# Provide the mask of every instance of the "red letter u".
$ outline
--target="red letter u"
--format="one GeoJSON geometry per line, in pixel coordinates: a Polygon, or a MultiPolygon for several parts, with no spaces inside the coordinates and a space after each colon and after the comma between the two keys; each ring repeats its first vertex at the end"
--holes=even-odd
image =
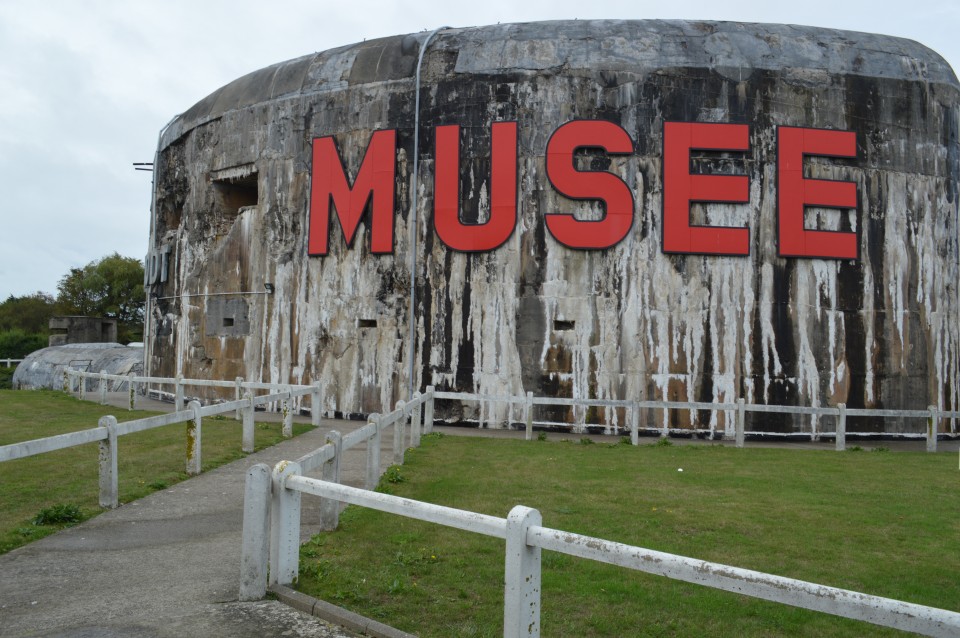
{"type": "Polygon", "coordinates": [[[455,251],[468,252],[492,251],[507,241],[516,226],[517,208],[517,122],[498,122],[492,124],[490,196],[490,212],[488,221],[481,224],[466,224],[461,221],[459,204],[460,162],[459,125],[437,126],[435,134],[435,170],[434,223],[437,234],[443,244],[455,251]]]}

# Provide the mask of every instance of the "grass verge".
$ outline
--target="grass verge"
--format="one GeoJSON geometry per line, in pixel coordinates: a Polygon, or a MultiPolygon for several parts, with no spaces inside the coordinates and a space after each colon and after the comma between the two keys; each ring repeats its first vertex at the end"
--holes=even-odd
{"type": "MultiPolygon", "coordinates": [[[[98,505],[98,444],[93,443],[17,460],[0,463],[0,554],[96,515],[102,510],[98,505]]],[[[66,393],[47,391],[0,391],[0,445],[13,443],[96,427],[100,416],[113,414],[122,422],[150,416],[155,412],[130,411],[76,399],[66,393]]],[[[132,501],[185,479],[185,424],[176,424],[142,432],[118,437],[119,496],[121,503],[132,501]]],[[[236,420],[220,417],[208,417],[203,420],[202,445],[202,467],[205,471],[241,457],[241,424],[236,420]]],[[[255,430],[255,449],[267,447],[282,440],[280,423],[258,423],[255,430]]],[[[310,429],[310,425],[294,424],[294,435],[310,429]]]]}
{"type": "MultiPolygon", "coordinates": [[[[502,517],[517,503],[540,509],[546,526],[678,554],[952,610],[960,610],[960,495],[954,454],[835,452],[705,446],[578,445],[571,443],[426,436],[423,447],[408,451],[405,465],[386,474],[380,489],[397,495],[502,517]]],[[[351,506],[343,513],[339,530],[314,537],[302,550],[299,590],[421,636],[502,636],[503,541],[351,506]]],[[[899,632],[544,551],[542,590],[542,631],[544,636],[897,636],[899,632]]]]}

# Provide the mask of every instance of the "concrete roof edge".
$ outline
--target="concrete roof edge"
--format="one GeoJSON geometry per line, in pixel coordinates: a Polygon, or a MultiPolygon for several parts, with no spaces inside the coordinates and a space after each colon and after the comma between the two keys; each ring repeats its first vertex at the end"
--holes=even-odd
{"type": "MultiPolygon", "coordinates": [[[[954,71],[942,56],[925,45],[907,38],[819,27],[787,24],[683,20],[559,20],[452,28],[442,31],[431,46],[439,48],[483,48],[485,34],[491,41],[595,39],[631,35],[657,38],[695,40],[714,45],[719,50],[711,51],[709,46],[684,48],[685,57],[666,58],[662,67],[688,66],[710,66],[717,56],[743,57],[756,68],[774,68],[774,64],[783,63],[785,67],[804,68],[805,47],[816,57],[818,50],[843,48],[858,52],[850,68],[826,69],[834,73],[929,82],[949,86],[960,91],[960,84],[954,71]],[[761,40],[775,43],[771,51],[764,52],[761,40]],[[760,47],[751,46],[751,36],[761,43],[760,47]],[[866,59],[857,69],[857,62],[865,55],[866,59]]],[[[361,50],[392,45],[404,46],[403,41],[414,38],[421,44],[429,32],[397,35],[342,46],[284,61],[249,73],[218,89],[175,118],[160,135],[160,150],[165,149],[185,134],[230,112],[285,97],[315,94],[341,87],[324,88],[323,70],[344,72],[361,50]]],[[[501,68],[515,68],[505,63],[501,68]]],[[[819,68],[811,62],[808,68],[819,68]]]]}

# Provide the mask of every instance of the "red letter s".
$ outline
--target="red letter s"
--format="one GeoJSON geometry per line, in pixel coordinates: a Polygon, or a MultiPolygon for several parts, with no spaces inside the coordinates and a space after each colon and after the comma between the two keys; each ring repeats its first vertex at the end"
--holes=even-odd
{"type": "Polygon", "coordinates": [[[611,247],[623,240],[632,226],[634,210],[633,197],[629,187],[619,176],[603,171],[578,171],[574,166],[574,152],[582,148],[601,148],[609,154],[628,154],[633,152],[633,143],[628,133],[615,123],[599,120],[575,120],[562,125],[553,133],[547,146],[546,169],[549,180],[558,192],[572,199],[599,199],[605,203],[605,217],[597,221],[576,220],[572,215],[548,213],[545,218],[550,233],[561,243],[571,248],[586,249],[602,249],[611,247]]]}

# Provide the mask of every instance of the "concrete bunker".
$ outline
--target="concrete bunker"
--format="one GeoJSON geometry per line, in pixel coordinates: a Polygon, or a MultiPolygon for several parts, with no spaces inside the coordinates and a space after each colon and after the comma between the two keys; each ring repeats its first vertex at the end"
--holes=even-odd
{"type": "MultiPolygon", "coordinates": [[[[36,351],[27,356],[16,369],[12,381],[12,387],[16,389],[51,389],[60,390],[64,388],[64,373],[67,368],[89,372],[97,372],[104,371],[112,375],[142,375],[144,350],[142,346],[125,346],[118,343],[78,343],[53,346],[36,351]]],[[[125,383],[111,381],[109,387],[110,391],[126,390],[125,383]]],[[[86,380],[87,388],[93,390],[99,381],[93,380],[86,380]]]]}
{"type": "MultiPolygon", "coordinates": [[[[170,247],[171,279],[149,289],[146,364],[149,374],[323,384],[328,410],[378,412],[425,385],[489,394],[721,401],[800,405],[954,410],[960,407],[960,323],[958,319],[958,175],[960,171],[960,84],[942,57],[914,42],[886,36],[786,25],[640,20],[551,22],[466,28],[380,39],[309,55],[254,72],[216,91],[174,120],[161,136],[150,249],[170,247]],[[686,176],[745,178],[738,199],[689,197],[689,228],[747,228],[746,250],[737,254],[678,252],[665,245],[665,207],[670,211],[665,126],[672,124],[738,127],[749,153],[718,144],[691,144],[686,176]],[[577,222],[601,221],[610,201],[551,183],[549,150],[554,131],[577,120],[618,127],[630,137],[629,152],[592,146],[572,150],[568,173],[575,179],[616,181],[633,202],[629,229],[618,242],[602,249],[577,249],[560,242],[544,221],[556,212],[577,222]],[[855,146],[845,158],[816,152],[804,156],[797,183],[845,181],[856,191],[855,206],[804,200],[792,211],[799,229],[853,236],[855,256],[822,258],[783,251],[781,151],[785,130],[843,133],[855,146]],[[437,236],[438,185],[451,183],[437,157],[458,142],[455,204],[458,222],[479,231],[499,205],[494,144],[516,122],[516,226],[503,243],[490,250],[452,249],[437,236]],[[370,168],[369,180],[393,197],[356,201],[349,233],[332,205],[325,255],[310,256],[311,194],[318,184],[317,140],[330,140],[350,191],[365,197],[363,166],[378,159],[370,143],[393,136],[388,173],[370,168]],[[390,250],[376,251],[376,233],[386,231],[379,210],[390,213],[390,250]],[[275,295],[251,294],[271,281],[275,295]],[[235,313],[214,297],[247,309],[235,313]],[[421,84],[414,83],[422,47],[421,84]]],[[[733,427],[727,415],[677,410],[669,425],[726,432],[733,427]]],[[[772,414],[763,427],[787,433],[810,427],[804,419],[772,414]]],[[[849,419],[849,431],[903,427],[849,419]]],[[[536,418],[570,423],[570,411],[558,410],[536,418]]],[[[462,406],[447,406],[449,417],[471,416],[462,406]]],[[[624,418],[599,411],[587,421],[624,418]]],[[[650,412],[645,423],[666,418],[650,412]]]]}

